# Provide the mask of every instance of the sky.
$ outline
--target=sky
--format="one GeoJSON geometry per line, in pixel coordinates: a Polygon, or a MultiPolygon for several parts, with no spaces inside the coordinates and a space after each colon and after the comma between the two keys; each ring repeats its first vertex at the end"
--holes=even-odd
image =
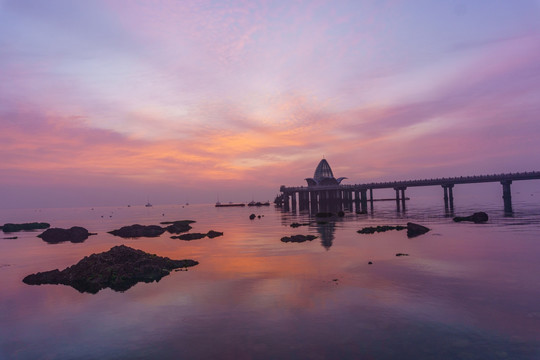
{"type": "Polygon", "coordinates": [[[329,162],[336,177],[345,176],[347,184],[540,170],[540,0],[443,0],[215,1],[137,0],[0,0],[0,208],[94,206],[137,204],[214,203],[219,196],[220,201],[272,200],[281,185],[302,186],[323,157],[329,162]]]}

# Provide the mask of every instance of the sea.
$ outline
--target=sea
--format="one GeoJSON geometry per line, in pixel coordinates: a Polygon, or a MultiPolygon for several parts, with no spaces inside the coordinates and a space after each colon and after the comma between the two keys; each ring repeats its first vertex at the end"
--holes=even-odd
{"type": "Polygon", "coordinates": [[[318,219],[308,212],[288,211],[273,206],[216,208],[213,204],[140,205],[103,207],[23,209],[0,209],[0,223],[49,222],[54,227],[82,226],[97,234],[80,243],[49,244],[37,237],[42,230],[0,234],[0,359],[444,359],[540,359],[540,194],[538,190],[513,193],[512,213],[505,212],[501,196],[461,196],[455,192],[454,209],[445,208],[440,188],[436,194],[412,193],[403,210],[392,200],[369,203],[367,215],[347,210],[343,217],[318,219]],[[169,258],[198,260],[199,264],[184,271],[174,271],[157,282],[139,283],[122,293],[105,288],[96,294],[82,293],[66,285],[27,285],[21,281],[28,274],[71,266],[90,254],[102,252],[120,244],[169,258]],[[192,232],[221,231],[224,236],[188,241],[171,238],[168,232],[158,237],[125,239],[107,233],[123,226],[135,224],[152,225],[175,220],[194,220],[192,232]],[[404,230],[361,235],[357,231],[367,226],[401,225],[414,222],[431,228],[427,234],[409,238],[404,230]],[[453,216],[466,216],[478,211],[487,212],[490,220],[483,224],[453,222],[453,216]],[[298,234],[318,236],[313,240],[300,243],[282,242],[280,238],[298,234]],[[294,222],[309,224],[292,228],[294,222]]]}

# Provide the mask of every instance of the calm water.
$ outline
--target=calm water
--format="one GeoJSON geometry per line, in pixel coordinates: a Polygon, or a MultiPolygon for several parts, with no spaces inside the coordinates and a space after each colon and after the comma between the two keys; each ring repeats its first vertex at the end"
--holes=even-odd
{"type": "Polygon", "coordinates": [[[488,224],[452,223],[439,198],[414,198],[408,202],[406,211],[397,213],[393,202],[378,202],[368,215],[348,214],[343,218],[328,224],[290,228],[291,222],[309,222],[309,215],[284,213],[274,207],[252,208],[216,208],[210,205],[53,209],[0,211],[0,223],[46,221],[57,227],[83,226],[98,234],[79,244],[66,243],[51,245],[36,237],[40,232],[19,232],[16,240],[0,239],[0,359],[128,359],[146,358],[183,359],[540,359],[540,204],[531,198],[515,196],[513,217],[505,217],[500,199],[456,201],[455,215],[466,215],[482,209],[491,216],[488,224]],[[188,271],[174,272],[157,283],[139,284],[122,293],[106,289],[93,296],[62,285],[28,286],[21,281],[27,274],[70,266],[91,253],[106,251],[118,243],[176,259],[192,258],[201,263],[188,271]],[[157,224],[162,220],[195,219],[191,232],[224,231],[224,237],[191,241],[173,240],[167,232],[158,238],[120,239],[105,232],[130,224],[157,224]],[[355,232],[366,225],[404,224],[408,221],[424,224],[432,229],[428,234],[408,240],[405,232],[392,231],[373,235],[360,235],[355,232]],[[313,234],[319,237],[310,243],[281,243],[280,237],[294,234],[313,234]],[[251,221],[248,217],[252,212],[263,217],[251,221]],[[398,252],[409,253],[409,257],[395,257],[398,252]]]}

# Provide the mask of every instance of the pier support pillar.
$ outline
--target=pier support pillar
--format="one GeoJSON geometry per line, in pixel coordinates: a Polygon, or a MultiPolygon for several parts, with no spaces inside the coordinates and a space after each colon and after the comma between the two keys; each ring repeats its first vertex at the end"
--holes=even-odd
{"type": "Polygon", "coordinates": [[[309,193],[304,191],[302,191],[298,193],[299,199],[299,211],[301,211],[306,210],[309,206],[309,193]]]}
{"type": "Polygon", "coordinates": [[[453,199],[453,190],[454,184],[444,184],[446,185],[442,185],[442,186],[444,190],[444,200],[445,208],[449,208],[453,210],[454,206],[453,199]]]}
{"type": "Polygon", "coordinates": [[[367,189],[362,189],[361,191],[360,189],[361,197],[361,202],[360,200],[361,206],[361,212],[363,213],[367,213],[367,189]]]}
{"type": "Polygon", "coordinates": [[[297,208],[297,205],[296,192],[292,192],[291,197],[291,207],[293,212],[295,212],[297,208]]]}
{"type": "Polygon", "coordinates": [[[285,211],[289,211],[290,210],[289,203],[289,193],[283,193],[283,206],[285,211]]]}
{"type": "Polygon", "coordinates": [[[512,180],[503,180],[505,181],[501,181],[501,183],[503,187],[503,193],[504,209],[505,213],[510,214],[513,212],[512,206],[511,193],[511,189],[510,185],[512,184],[512,180]]]}
{"type": "Polygon", "coordinates": [[[318,192],[316,191],[312,191],[309,193],[310,201],[310,212],[314,214],[316,214],[318,211],[318,192]]]}
{"type": "Polygon", "coordinates": [[[397,187],[393,189],[396,191],[396,203],[398,213],[401,209],[406,210],[405,209],[405,193],[406,187],[397,187]],[[400,195],[400,191],[401,193],[401,198],[400,195]],[[400,205],[400,201],[401,199],[401,203],[400,205]]]}

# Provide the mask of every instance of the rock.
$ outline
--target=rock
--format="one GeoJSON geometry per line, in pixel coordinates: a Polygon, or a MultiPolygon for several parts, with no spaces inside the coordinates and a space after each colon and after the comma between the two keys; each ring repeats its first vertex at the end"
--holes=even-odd
{"type": "Polygon", "coordinates": [[[396,255],[397,257],[404,256],[409,256],[409,254],[403,253],[397,253],[396,255]]]}
{"type": "Polygon", "coordinates": [[[357,233],[364,234],[372,234],[376,232],[385,232],[391,230],[396,230],[400,231],[405,229],[408,227],[397,225],[399,226],[395,226],[383,225],[384,226],[370,227],[365,227],[362,229],[357,231],[357,233]]]}
{"type": "Polygon", "coordinates": [[[179,239],[188,241],[195,240],[203,238],[207,236],[207,234],[197,233],[187,233],[189,234],[184,234],[177,236],[173,236],[170,238],[175,239],[179,239]]]}
{"type": "Polygon", "coordinates": [[[148,282],[158,281],[163,277],[169,274],[172,269],[183,268],[197,265],[198,261],[190,260],[172,260],[166,257],[161,257],[122,245],[113,247],[109,251],[85,257],[76,264],[61,271],[57,269],[29,275],[24,278],[23,282],[30,285],[53,284],[61,284],[71,286],[80,292],[86,292],[94,294],[103,289],[108,287],[115,291],[126,291],[138,282],[148,282]]]}
{"type": "Polygon", "coordinates": [[[456,222],[469,221],[476,223],[480,223],[487,222],[489,218],[486,212],[476,212],[475,213],[469,216],[465,217],[455,217],[452,219],[456,222]]]}
{"type": "Polygon", "coordinates": [[[88,230],[82,227],[75,226],[69,229],[55,228],[50,228],[46,230],[41,234],[37,236],[44,241],[50,243],[57,243],[64,242],[68,241],[74,243],[79,243],[83,242],[91,235],[95,235],[95,233],[89,233],[88,230]]]}
{"type": "Polygon", "coordinates": [[[166,222],[162,222],[159,224],[166,225],[170,225],[165,228],[166,232],[167,231],[170,233],[177,234],[188,231],[192,228],[189,224],[193,223],[196,221],[188,220],[178,220],[180,221],[166,222]]]}
{"type": "Polygon", "coordinates": [[[290,227],[297,228],[295,227],[306,226],[310,225],[310,223],[299,223],[295,222],[295,223],[290,224],[290,227]]]}
{"type": "Polygon", "coordinates": [[[339,211],[337,214],[338,217],[344,217],[345,215],[344,211],[339,211]]]}
{"type": "Polygon", "coordinates": [[[161,222],[159,223],[163,225],[178,224],[189,224],[197,222],[193,220],[178,220],[176,221],[167,221],[161,222]]]}
{"type": "Polygon", "coordinates": [[[330,212],[320,212],[315,214],[316,217],[332,217],[336,215],[330,212]]]}
{"type": "Polygon", "coordinates": [[[407,235],[409,238],[418,236],[426,233],[431,230],[430,229],[421,225],[410,222],[408,222],[407,225],[407,235]]]}
{"type": "Polygon", "coordinates": [[[368,264],[369,265],[373,264],[373,262],[371,261],[369,261],[368,264]]]}
{"type": "Polygon", "coordinates": [[[46,229],[50,227],[50,223],[38,222],[34,222],[32,223],[20,223],[22,224],[7,223],[0,227],[0,229],[4,232],[16,232],[24,230],[46,229]]]}
{"type": "Polygon", "coordinates": [[[124,238],[149,237],[157,237],[164,233],[166,229],[156,225],[152,225],[144,226],[146,225],[133,224],[135,225],[125,226],[119,229],[107,232],[115,236],[118,236],[124,238]]]}
{"type": "Polygon", "coordinates": [[[256,215],[255,214],[251,214],[249,217],[250,221],[251,220],[255,219],[256,215]]]}
{"type": "Polygon", "coordinates": [[[311,235],[294,235],[290,237],[282,237],[281,240],[283,242],[294,242],[298,243],[307,241],[311,241],[316,238],[317,238],[317,236],[311,235]]]}
{"type": "Polygon", "coordinates": [[[16,236],[14,237],[4,237],[3,239],[9,240],[14,239],[18,239],[18,237],[16,236]]]}
{"type": "Polygon", "coordinates": [[[223,232],[219,232],[212,230],[210,230],[206,235],[207,237],[212,238],[218,237],[223,235],[223,232]]]}

